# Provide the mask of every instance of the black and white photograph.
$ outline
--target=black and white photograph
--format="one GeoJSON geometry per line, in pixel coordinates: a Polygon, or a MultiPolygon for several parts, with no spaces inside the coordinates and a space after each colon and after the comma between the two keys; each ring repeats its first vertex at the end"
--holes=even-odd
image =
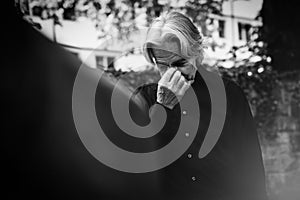
{"type": "Polygon", "coordinates": [[[300,200],[300,11],[297,0],[284,1],[280,0],[11,0],[9,5],[2,5],[2,54],[4,61],[2,75],[3,107],[2,146],[4,150],[3,195],[5,199],[122,200],[300,200]]]}

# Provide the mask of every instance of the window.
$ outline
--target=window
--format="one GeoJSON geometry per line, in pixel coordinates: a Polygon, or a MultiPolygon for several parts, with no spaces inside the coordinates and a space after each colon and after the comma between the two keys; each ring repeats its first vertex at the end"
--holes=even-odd
{"type": "Polygon", "coordinates": [[[239,22],[238,24],[239,40],[248,41],[250,40],[250,32],[251,26],[250,24],[246,24],[242,23],[239,22]]]}
{"type": "Polygon", "coordinates": [[[221,38],[225,38],[225,21],[223,20],[219,20],[218,23],[218,27],[219,37],[221,38]]]}
{"type": "Polygon", "coordinates": [[[104,69],[104,60],[103,56],[96,56],[96,67],[100,69],[104,69]]]}
{"type": "Polygon", "coordinates": [[[116,58],[112,57],[107,57],[107,65],[108,65],[107,69],[111,69],[114,68],[114,59],[116,58]]]}

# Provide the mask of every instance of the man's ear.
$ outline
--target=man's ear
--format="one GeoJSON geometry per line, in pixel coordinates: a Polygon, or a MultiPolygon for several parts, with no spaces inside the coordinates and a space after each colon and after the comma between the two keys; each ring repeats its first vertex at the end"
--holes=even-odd
{"type": "Polygon", "coordinates": [[[194,66],[198,69],[200,67],[201,67],[203,60],[203,55],[202,57],[201,55],[197,57],[196,60],[196,66],[194,66]]]}

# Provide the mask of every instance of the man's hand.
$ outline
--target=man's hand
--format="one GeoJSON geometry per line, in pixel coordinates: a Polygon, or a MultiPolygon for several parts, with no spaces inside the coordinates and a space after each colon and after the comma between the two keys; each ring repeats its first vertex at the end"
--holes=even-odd
{"type": "Polygon", "coordinates": [[[187,82],[185,78],[182,75],[180,71],[179,71],[175,68],[169,68],[163,75],[158,83],[157,96],[157,102],[171,109],[181,100],[187,90],[190,86],[192,82],[191,81],[187,82]]]}

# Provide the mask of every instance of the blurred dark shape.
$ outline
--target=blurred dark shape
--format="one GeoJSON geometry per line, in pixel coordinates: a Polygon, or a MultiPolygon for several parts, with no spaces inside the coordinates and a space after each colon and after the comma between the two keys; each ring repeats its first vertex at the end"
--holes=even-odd
{"type": "MultiPolygon", "coordinates": [[[[76,131],[72,114],[72,93],[74,81],[81,62],[75,56],[53,43],[33,28],[26,22],[14,14],[11,14],[4,33],[4,44],[7,48],[5,52],[3,77],[1,86],[4,93],[3,98],[5,107],[4,111],[5,121],[1,130],[7,130],[4,136],[8,136],[3,145],[4,149],[4,160],[7,175],[3,181],[5,185],[4,189],[12,200],[17,197],[35,199],[136,199],[159,199],[158,173],[148,173],[136,175],[117,171],[102,164],[91,155],[83,145],[76,131]]],[[[101,97],[96,105],[96,110],[103,113],[110,104],[110,96],[114,86],[109,76],[104,76],[101,80],[101,91],[97,90],[96,95],[101,97]]],[[[144,115],[142,100],[131,102],[131,116],[139,121],[148,117],[144,115]]],[[[97,81],[92,69],[85,74],[87,82],[97,81]]],[[[129,94],[126,88],[118,89],[116,90],[125,96],[129,94]]],[[[101,121],[109,125],[111,118],[106,118],[101,121]]],[[[116,127],[110,127],[113,134],[118,134],[116,127]]],[[[13,8],[10,13],[16,13],[13,8]]]]}
{"type": "Polygon", "coordinates": [[[127,73],[123,71],[119,69],[120,70],[116,70],[115,68],[110,67],[104,72],[112,74],[113,77],[118,78],[123,75],[127,73]]]}
{"type": "Polygon", "coordinates": [[[72,20],[72,21],[76,20],[76,14],[75,10],[76,4],[77,1],[72,1],[74,2],[70,2],[66,4],[63,4],[62,8],[64,9],[63,15],[63,19],[68,20],[72,20]]]}
{"type": "Polygon", "coordinates": [[[59,20],[58,16],[55,14],[54,13],[52,17],[54,21],[54,23],[53,21],[54,25],[58,25],[62,27],[62,24],[59,20]]]}
{"type": "Polygon", "coordinates": [[[34,22],[32,18],[28,16],[24,16],[23,19],[27,21],[29,23],[34,27],[40,30],[41,30],[42,27],[40,23],[34,22]]]}
{"type": "Polygon", "coordinates": [[[42,16],[43,8],[40,6],[34,6],[32,9],[32,14],[35,16],[40,16],[41,17],[42,16]]]}
{"type": "Polygon", "coordinates": [[[101,10],[102,7],[100,3],[98,2],[93,2],[93,6],[94,6],[96,10],[101,10]]]}

